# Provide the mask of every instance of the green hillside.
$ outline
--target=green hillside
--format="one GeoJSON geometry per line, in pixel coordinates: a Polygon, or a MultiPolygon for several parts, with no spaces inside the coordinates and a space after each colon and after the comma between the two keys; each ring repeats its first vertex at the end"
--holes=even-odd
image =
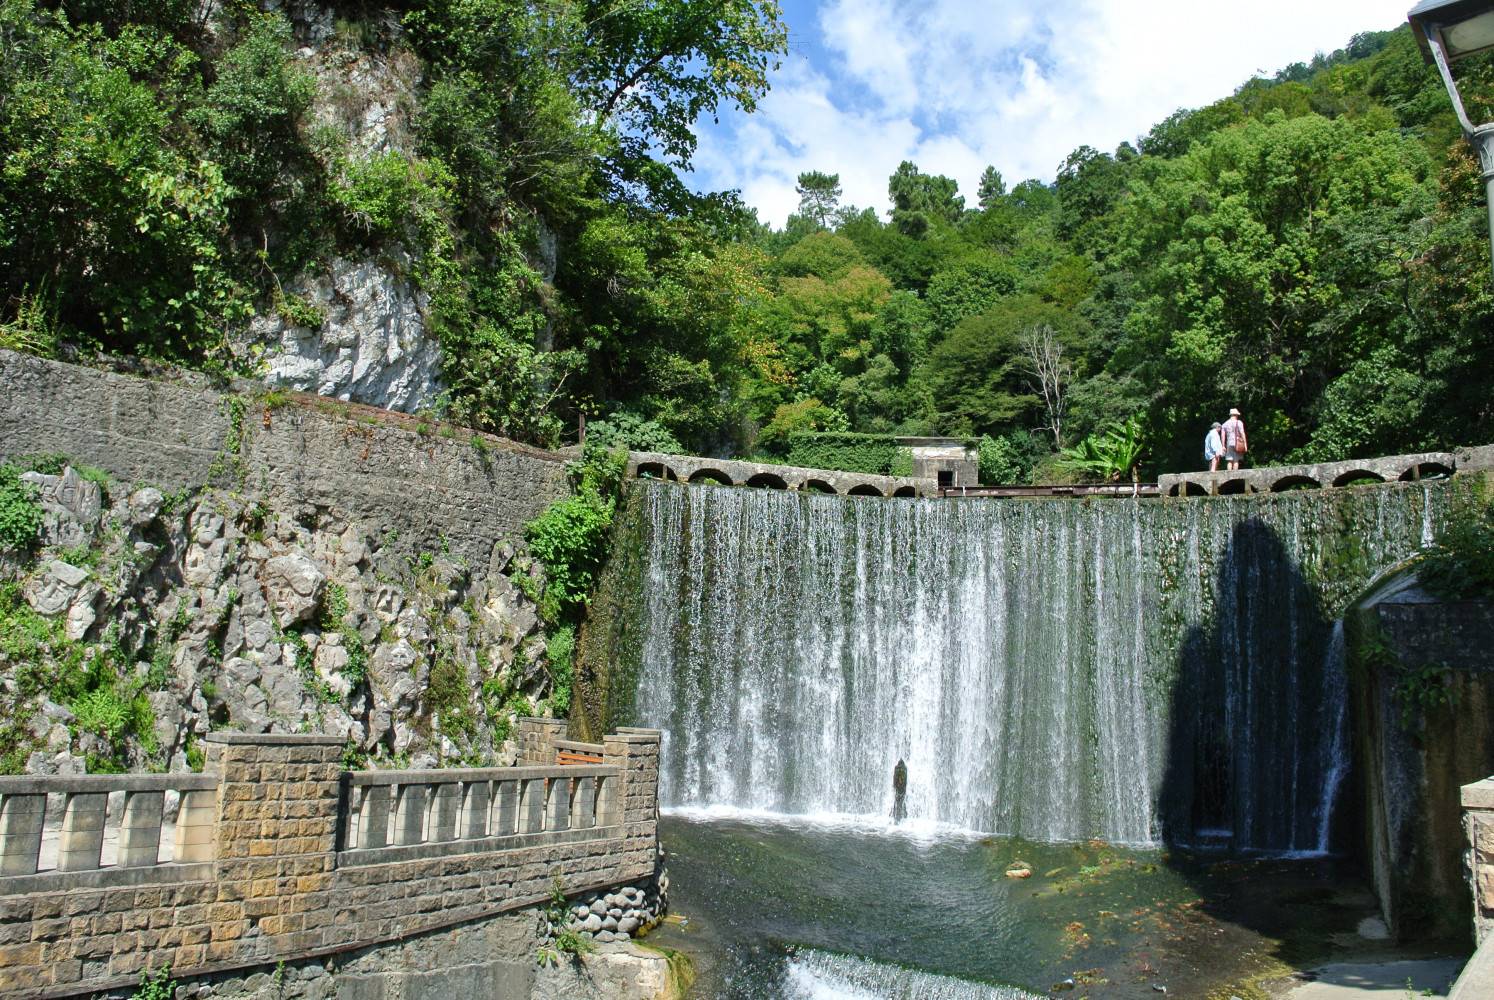
{"type": "MultiPolygon", "coordinates": [[[[801,210],[782,232],[760,227],[734,194],[694,195],[685,184],[698,116],[758,101],[786,41],[779,8],[770,0],[648,4],[458,0],[334,4],[330,37],[237,3],[205,22],[188,0],[140,4],[0,0],[0,345],[73,356],[101,349],[253,374],[257,358],[239,334],[256,312],[320,325],[315,306],[284,290],[334,257],[378,259],[426,292],[425,329],[443,345],[444,415],[528,441],[560,444],[584,412],[603,435],[647,447],[778,455],[804,430],[984,436],[986,475],[1004,480],[1069,475],[1054,453],[1126,425],[1144,442],[1144,470],[1193,467],[1207,423],[1239,405],[1251,427],[1254,460],[1330,459],[1494,440],[1494,320],[1482,186],[1441,87],[1406,30],[1357,36],[1344,50],[1248,83],[1210,107],[1178,112],[1117,151],[1074,150],[1051,185],[987,174],[975,193],[905,162],[889,180],[890,214],[841,204],[834,174],[803,174],[801,210]],[[401,133],[373,151],[359,141],[357,100],[307,69],[310,50],[406,84],[391,98],[401,133]]],[[[1486,58],[1460,69],[1475,117],[1494,118],[1494,69],[1486,58]]]]}

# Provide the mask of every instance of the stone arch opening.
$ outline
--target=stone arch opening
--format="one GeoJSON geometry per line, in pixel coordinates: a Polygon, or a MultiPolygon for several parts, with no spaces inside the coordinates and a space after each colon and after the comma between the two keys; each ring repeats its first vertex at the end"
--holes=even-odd
{"type": "Polygon", "coordinates": [[[714,468],[703,468],[698,470],[689,477],[688,482],[693,484],[706,483],[729,486],[734,485],[732,480],[724,471],[714,468]]]}
{"type": "Polygon", "coordinates": [[[854,485],[847,493],[853,496],[866,496],[883,497],[884,495],[876,486],[866,483],[854,485]]]}
{"type": "Polygon", "coordinates": [[[1414,464],[1399,477],[1401,481],[1416,481],[1421,479],[1438,478],[1444,478],[1453,474],[1453,470],[1442,463],[1434,462],[1423,462],[1414,464]]]}
{"type": "Polygon", "coordinates": [[[917,496],[916,489],[912,486],[900,486],[892,493],[893,497],[902,498],[912,498],[917,496]]]}
{"type": "Polygon", "coordinates": [[[1352,469],[1339,474],[1332,482],[1332,487],[1342,487],[1370,482],[1385,483],[1385,477],[1373,471],[1362,469],[1352,469]]]}
{"type": "Polygon", "coordinates": [[[652,478],[678,482],[678,476],[670,467],[660,462],[646,462],[638,464],[636,475],[640,478],[652,478]]]}
{"type": "Polygon", "coordinates": [[[746,480],[744,486],[755,488],[764,488],[780,490],[786,490],[789,486],[784,479],[776,474],[764,472],[756,474],[746,480]]]}
{"type": "Polygon", "coordinates": [[[1219,495],[1242,495],[1248,492],[1246,480],[1243,478],[1227,479],[1220,483],[1217,491],[1219,495]]]}
{"type": "Polygon", "coordinates": [[[802,489],[807,491],[825,494],[837,494],[838,492],[832,484],[825,480],[817,478],[810,478],[805,480],[802,489]]]}
{"type": "Polygon", "coordinates": [[[1174,488],[1173,496],[1208,496],[1210,491],[1202,484],[1192,480],[1188,480],[1174,488]]]}
{"type": "Polygon", "coordinates": [[[1303,475],[1289,475],[1271,483],[1270,492],[1280,492],[1301,489],[1316,489],[1321,488],[1321,483],[1311,477],[1303,475]]]}

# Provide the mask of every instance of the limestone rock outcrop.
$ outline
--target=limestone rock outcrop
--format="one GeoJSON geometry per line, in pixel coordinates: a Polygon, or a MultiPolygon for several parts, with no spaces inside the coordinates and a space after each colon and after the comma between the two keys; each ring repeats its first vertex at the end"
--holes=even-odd
{"type": "Polygon", "coordinates": [[[427,766],[440,762],[507,763],[515,754],[505,743],[510,718],[547,694],[548,674],[532,661],[543,647],[535,604],[505,574],[529,570],[510,542],[499,542],[481,574],[446,556],[411,557],[388,546],[374,527],[331,509],[210,488],[169,502],[155,487],[119,491],[112,499],[69,467],[59,476],[29,476],[49,518],[39,550],[2,567],[42,636],[35,668],[56,673],[56,684],[29,682],[0,649],[1,702],[26,727],[9,733],[18,746],[0,747],[35,773],[81,773],[90,754],[137,767],[187,768],[194,742],[214,727],[256,732],[320,731],[347,737],[351,753],[427,766]],[[145,715],[128,730],[108,712],[145,715]],[[85,675],[92,689],[78,694],[85,675]]]}

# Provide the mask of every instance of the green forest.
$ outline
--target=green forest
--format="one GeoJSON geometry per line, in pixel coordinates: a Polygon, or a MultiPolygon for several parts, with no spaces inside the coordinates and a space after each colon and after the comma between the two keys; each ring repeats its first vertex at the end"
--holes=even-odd
{"type": "MultiPolygon", "coordinates": [[[[1328,460],[1494,441],[1494,318],[1482,184],[1442,86],[1406,29],[1355,36],[1343,49],[1253,80],[1208,107],[1181,110],[1115,151],[1077,148],[1050,182],[1006,179],[988,168],[975,192],[908,162],[888,178],[889,212],[843,203],[832,163],[799,176],[800,208],[781,231],[761,224],[734,192],[698,194],[688,184],[697,121],[733,107],[753,111],[787,49],[787,29],[773,0],[408,0],[402,3],[333,2],[335,33],[320,45],[397,69],[416,84],[400,106],[410,141],[372,156],[354,146],[356,123],[314,113],[348,96],[323,92],[299,59],[302,27],[248,3],[140,2],[0,0],[0,346],[83,361],[98,352],[163,359],[220,374],[256,374],[257,357],[240,336],[250,316],[273,311],[315,328],[325,317],[283,288],[336,255],[393,260],[427,294],[426,330],[442,344],[444,391],[436,415],[544,446],[573,442],[583,415],[597,438],[642,449],[785,458],[805,432],[962,436],[980,440],[983,480],[1020,482],[1077,476],[1074,457],[1115,445],[1139,455],[1146,473],[1197,467],[1204,430],[1234,405],[1246,414],[1254,462],[1328,460]],[[544,241],[557,247],[553,279],[535,261],[544,241]]],[[[1494,63],[1487,56],[1458,65],[1474,119],[1494,119],[1494,63]]]]}

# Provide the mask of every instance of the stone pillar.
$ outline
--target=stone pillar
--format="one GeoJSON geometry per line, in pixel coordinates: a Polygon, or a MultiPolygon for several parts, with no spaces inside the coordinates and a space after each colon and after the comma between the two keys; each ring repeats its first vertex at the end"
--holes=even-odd
{"type": "Polygon", "coordinates": [[[619,767],[620,777],[617,788],[606,809],[614,815],[598,818],[609,825],[620,822],[625,828],[625,837],[655,838],[658,813],[658,776],[661,733],[657,730],[629,728],[620,728],[617,733],[606,735],[604,743],[604,763],[619,767]]]}
{"type": "Polygon", "coordinates": [[[553,765],[557,763],[554,740],[567,738],[568,724],[566,720],[521,717],[516,720],[515,732],[520,754],[519,765],[553,765]]]}
{"type": "Polygon", "coordinates": [[[219,775],[217,859],[221,861],[270,858],[334,852],[336,844],[343,739],[339,737],[307,735],[247,734],[220,731],[206,735],[206,770],[219,775]]]}
{"type": "Polygon", "coordinates": [[[1461,787],[1461,800],[1464,812],[1464,825],[1468,847],[1465,857],[1472,892],[1475,941],[1480,944],[1494,936],[1494,776],[1461,787]]]}

